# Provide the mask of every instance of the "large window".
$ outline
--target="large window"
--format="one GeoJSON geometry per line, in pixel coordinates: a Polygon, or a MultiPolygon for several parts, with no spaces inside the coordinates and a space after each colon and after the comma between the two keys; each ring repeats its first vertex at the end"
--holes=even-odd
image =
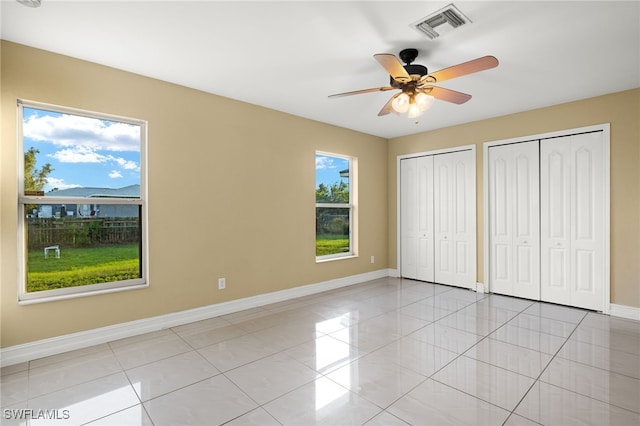
{"type": "Polygon", "coordinates": [[[18,105],[20,122],[19,139],[23,154],[19,174],[19,225],[21,234],[20,297],[21,301],[44,300],[146,285],[146,205],[145,164],[146,126],[144,121],[89,112],[19,100],[18,105]]]}
{"type": "Polygon", "coordinates": [[[322,260],[355,255],[353,232],[354,226],[354,192],[353,185],[355,174],[355,159],[348,157],[323,153],[316,153],[316,259],[322,260]]]}

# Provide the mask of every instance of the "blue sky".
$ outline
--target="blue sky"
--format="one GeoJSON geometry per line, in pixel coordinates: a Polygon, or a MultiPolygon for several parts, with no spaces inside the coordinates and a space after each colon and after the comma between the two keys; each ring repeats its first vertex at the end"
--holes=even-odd
{"type": "Polygon", "coordinates": [[[46,192],[54,188],[63,189],[80,186],[85,187],[117,188],[140,183],[140,127],[132,124],[103,120],[24,107],[23,146],[25,152],[31,147],[38,149],[36,169],[49,162],[54,170],[48,177],[49,182],[45,187],[46,192]]]}
{"type": "Polygon", "coordinates": [[[322,154],[316,154],[316,189],[320,183],[325,183],[325,185],[330,185],[344,179],[348,183],[348,179],[341,178],[339,172],[348,168],[349,161],[344,158],[331,156],[322,154]]]}

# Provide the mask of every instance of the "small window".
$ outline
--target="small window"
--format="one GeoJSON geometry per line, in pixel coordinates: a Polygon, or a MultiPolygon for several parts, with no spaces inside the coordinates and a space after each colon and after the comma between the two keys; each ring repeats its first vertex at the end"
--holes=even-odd
{"type": "Polygon", "coordinates": [[[354,255],[353,227],[354,221],[354,193],[353,189],[354,173],[354,158],[330,154],[316,153],[316,255],[317,261],[354,255]]]}
{"type": "Polygon", "coordinates": [[[23,154],[21,168],[19,201],[22,261],[19,269],[21,275],[19,296],[21,301],[66,297],[73,295],[107,291],[146,284],[146,190],[144,177],[146,125],[143,121],[24,101],[20,101],[18,105],[20,121],[19,140],[23,154]]]}

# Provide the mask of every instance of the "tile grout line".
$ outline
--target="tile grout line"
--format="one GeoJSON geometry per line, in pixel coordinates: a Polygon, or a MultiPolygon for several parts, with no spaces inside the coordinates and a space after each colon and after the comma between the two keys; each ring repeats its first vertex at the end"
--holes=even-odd
{"type": "MultiPolygon", "coordinates": [[[[581,320],[577,323],[572,331],[565,339],[563,343],[557,350],[553,355],[546,365],[541,371],[537,377],[529,388],[518,402],[512,411],[507,419],[513,415],[520,415],[515,412],[530,392],[533,387],[540,382],[540,378],[545,372],[561,350],[566,344],[582,322],[586,317],[588,313],[586,311],[581,320]]],[[[529,418],[525,417],[526,419],[539,423],[529,418]]]]}

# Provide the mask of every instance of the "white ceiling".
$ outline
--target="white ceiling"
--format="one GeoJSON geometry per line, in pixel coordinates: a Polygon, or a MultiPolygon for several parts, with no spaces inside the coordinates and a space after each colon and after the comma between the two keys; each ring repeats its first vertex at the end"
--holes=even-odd
{"type": "Polygon", "coordinates": [[[12,0],[1,0],[1,37],[3,39],[87,60],[307,118],[387,138],[395,137],[640,87],[640,2],[548,1],[453,1],[472,23],[432,41],[408,25],[445,6],[452,1],[253,1],[82,1],[42,0],[42,6],[33,10],[12,0]],[[443,82],[440,86],[472,94],[474,98],[461,106],[437,100],[416,124],[405,116],[376,116],[393,92],[371,93],[328,100],[329,94],[388,85],[388,75],[373,58],[374,53],[394,53],[409,47],[419,49],[418,63],[434,71],[485,55],[494,55],[501,62],[497,68],[443,82]]]}

